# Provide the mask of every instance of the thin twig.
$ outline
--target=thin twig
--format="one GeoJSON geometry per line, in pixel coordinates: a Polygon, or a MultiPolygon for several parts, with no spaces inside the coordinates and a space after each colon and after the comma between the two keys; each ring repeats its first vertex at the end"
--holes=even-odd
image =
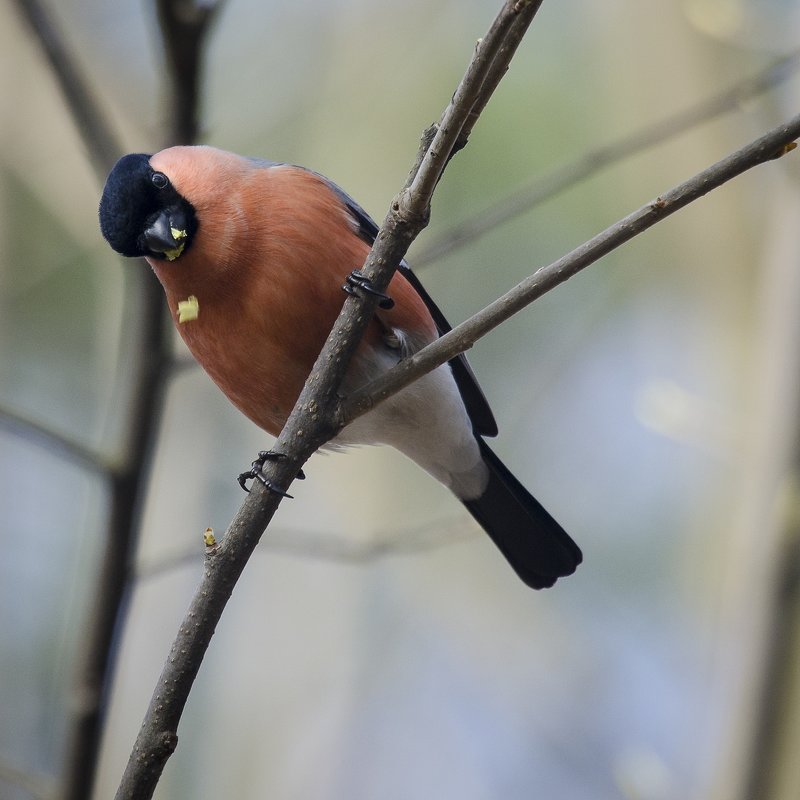
{"type": "Polygon", "coordinates": [[[800,136],[800,114],[785,124],[781,125],[642,207],[548,266],[542,268],[485,308],[437,340],[398,364],[373,382],[343,400],[339,413],[340,425],[344,426],[421,376],[470,348],[476,341],[539,297],[637,235],[676,211],[749,169],[784,154],[792,142],[800,136]]]}
{"type": "MultiPolygon", "coordinates": [[[[478,530],[465,515],[453,517],[418,526],[411,526],[376,532],[369,540],[355,540],[323,531],[282,529],[272,524],[269,537],[262,539],[253,556],[255,558],[277,552],[300,559],[317,562],[331,562],[352,565],[367,565],[386,557],[415,555],[453,546],[477,539],[478,530]]],[[[139,563],[136,568],[137,585],[193,563],[199,562],[202,554],[195,547],[139,563]]]]}
{"type": "MultiPolygon", "coordinates": [[[[207,552],[206,569],[163,669],[116,795],[119,800],[145,800],[151,797],[168,758],[177,746],[177,727],[188,696],[216,626],[239,576],[282,499],[256,483],[220,543],[212,545],[207,552]]],[[[480,44],[429,148],[424,136],[419,170],[411,176],[411,184],[394,200],[363,269],[378,288],[386,285],[415,235],[424,227],[431,195],[478,90],[492,65],[486,53],[496,53],[509,19],[513,19],[530,4],[510,1],[504,4],[493,27],[480,44]]],[[[352,355],[376,305],[374,296],[367,294],[363,297],[348,297],[337,321],[275,446],[287,458],[269,463],[264,473],[274,487],[287,488],[306,459],[336,432],[336,421],[331,412],[337,406],[337,390],[352,355]]]]}
{"type": "Polygon", "coordinates": [[[466,146],[474,126],[492,95],[509,68],[510,63],[532,20],[541,5],[542,0],[532,0],[524,11],[512,20],[510,28],[502,43],[500,51],[491,66],[452,149],[451,157],[466,146]]]}
{"type": "Polygon", "coordinates": [[[503,224],[519,216],[608,167],[665,142],[697,126],[741,107],[743,103],[775,87],[797,71],[800,61],[800,50],[795,50],[779,58],[762,70],[725,90],[655,123],[643,127],[614,141],[586,152],[576,159],[535,180],[452,227],[433,237],[431,242],[413,255],[413,265],[417,270],[462,248],[503,224]]]}
{"type": "Polygon", "coordinates": [[[47,451],[48,455],[62,458],[92,473],[106,476],[113,468],[112,464],[104,460],[101,456],[78,441],[53,430],[48,426],[5,406],[0,406],[0,427],[13,434],[30,442],[34,442],[47,451]]]}
{"type": "Polygon", "coordinates": [[[20,14],[29,26],[43,51],[83,140],[90,160],[100,178],[104,179],[108,171],[120,154],[119,139],[113,131],[77,60],[67,47],[63,36],[44,5],[37,0],[14,0],[20,14]]]}
{"type": "Polygon", "coordinates": [[[519,0],[515,3],[507,3],[485,36],[477,43],[473,57],[462,80],[443,114],[437,129],[417,171],[413,176],[406,192],[401,192],[397,200],[410,219],[421,217],[427,218],[430,199],[443,171],[456,149],[464,146],[469,132],[504,74],[521,38],[541,5],[541,0],[519,0]]]}

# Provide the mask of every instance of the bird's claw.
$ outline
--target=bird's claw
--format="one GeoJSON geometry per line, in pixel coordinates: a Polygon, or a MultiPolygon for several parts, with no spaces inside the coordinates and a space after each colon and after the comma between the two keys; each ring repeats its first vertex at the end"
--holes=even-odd
{"type": "MultiPolygon", "coordinates": [[[[252,462],[250,470],[242,473],[238,476],[238,482],[242,489],[249,493],[250,489],[247,488],[246,483],[248,479],[257,480],[265,486],[268,490],[285,498],[293,499],[293,496],[279,489],[272,484],[264,476],[262,472],[264,464],[268,461],[279,461],[286,458],[285,454],[276,452],[271,450],[259,451],[257,459],[252,462]]],[[[301,468],[296,475],[297,479],[305,479],[305,475],[301,468]]]]}
{"type": "Polygon", "coordinates": [[[370,279],[359,270],[355,269],[347,277],[342,289],[350,295],[358,296],[358,289],[379,298],[378,304],[381,309],[388,310],[392,308],[395,304],[393,299],[387,295],[375,289],[370,279]]]}

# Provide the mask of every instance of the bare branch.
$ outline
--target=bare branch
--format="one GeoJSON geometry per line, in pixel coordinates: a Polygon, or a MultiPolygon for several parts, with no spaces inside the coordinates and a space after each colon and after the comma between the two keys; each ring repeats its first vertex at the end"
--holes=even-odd
{"type": "MultiPolygon", "coordinates": [[[[739,108],[746,102],[763,93],[774,89],[796,72],[800,64],[800,50],[795,50],[775,60],[763,69],[721,92],[654,124],[648,125],[617,140],[588,151],[572,162],[556,169],[433,238],[432,243],[413,254],[413,265],[416,271],[480,238],[502,224],[515,218],[610,166],[667,141],[695,127],[739,108]]],[[[198,363],[189,356],[175,358],[173,370],[198,369],[198,363]]],[[[429,142],[437,130],[434,124],[426,133],[429,142]]],[[[469,117],[459,139],[468,135],[469,117]]],[[[417,162],[410,173],[414,175],[420,166],[417,162]]],[[[453,153],[462,145],[457,142],[453,153]]],[[[486,79],[484,91],[489,87],[486,79]]],[[[420,158],[426,151],[422,147],[420,158]]]]}
{"type": "Polygon", "coordinates": [[[66,436],[37,421],[7,407],[0,405],[0,427],[15,435],[37,444],[47,450],[50,455],[59,456],[77,465],[90,472],[106,476],[112,468],[111,464],[104,461],[102,457],[81,443],[66,436]]]}
{"type": "MultiPolygon", "coordinates": [[[[282,498],[257,483],[231,524],[223,540],[207,549],[205,572],[165,664],[117,794],[117,799],[140,800],[151,797],[165,764],[177,744],[177,726],[201,662],[233,587],[282,498]]],[[[430,197],[489,75],[493,74],[494,60],[502,50],[500,41],[516,28],[511,22],[532,4],[506,3],[487,36],[481,41],[464,78],[436,131],[425,132],[416,165],[406,186],[394,200],[362,270],[378,289],[384,288],[411,241],[426,224],[430,197]]],[[[800,118],[729,158],[646,206],[575,252],[536,274],[518,289],[488,308],[489,313],[443,337],[443,346],[427,348],[425,370],[441,364],[537,296],[664,217],[751,166],[778,155],[800,131],[800,118]],[[458,336],[462,336],[457,350],[442,353],[458,336]]],[[[286,458],[268,463],[264,472],[271,484],[281,490],[288,488],[303,463],[320,445],[336,434],[340,426],[371,406],[375,398],[359,393],[360,407],[349,403],[342,414],[337,414],[337,388],[377,300],[369,295],[345,299],[342,311],[276,444],[286,458]]],[[[395,391],[411,380],[407,373],[391,384],[395,391]]]]}
{"type": "Polygon", "coordinates": [[[785,715],[792,713],[792,689],[796,684],[797,607],[800,596],[800,532],[796,515],[787,514],[786,529],[775,558],[772,579],[767,586],[770,617],[764,644],[764,665],[759,688],[759,698],[750,740],[750,756],[740,796],[743,799],[777,796],[776,787],[781,761],[786,758],[781,747],[787,737],[785,715]]]}
{"type": "Polygon", "coordinates": [[[512,19],[508,33],[504,38],[499,51],[493,62],[456,140],[450,157],[465,147],[474,126],[490,98],[509,68],[510,63],[532,20],[541,5],[542,0],[533,0],[516,18],[512,19]]]}
{"type": "Polygon", "coordinates": [[[121,153],[119,140],[113,131],[76,59],[66,46],[64,38],[43,4],[36,0],[14,0],[20,14],[24,18],[43,50],[83,140],[90,159],[99,177],[103,179],[121,153]]]}
{"type": "Polygon", "coordinates": [[[664,142],[701,124],[740,108],[743,103],[775,87],[795,73],[800,65],[800,50],[795,50],[774,61],[764,69],[725,90],[655,123],[643,127],[614,141],[586,152],[576,159],[537,179],[463,221],[433,237],[432,242],[413,255],[413,266],[418,269],[462,248],[503,224],[513,219],[608,167],[664,142]]]}
{"type": "MultiPolygon", "coordinates": [[[[114,633],[125,611],[125,599],[132,576],[132,556],[138,536],[140,503],[150,465],[150,455],[159,430],[165,389],[170,376],[170,330],[164,309],[161,289],[151,270],[145,267],[134,274],[126,269],[127,280],[136,280],[135,291],[140,294],[138,328],[140,332],[139,346],[140,372],[132,394],[125,461],[112,475],[112,498],[107,536],[95,593],[88,640],[76,695],[81,701],[76,707],[66,764],[65,800],[80,800],[90,795],[96,769],[108,688],[114,671],[114,633]]],[[[201,63],[206,36],[218,5],[187,0],[158,0],[159,17],[169,71],[170,91],[168,100],[170,125],[166,138],[169,143],[192,144],[196,137],[201,63]]]]}
{"type": "MultiPolygon", "coordinates": [[[[81,663],[78,670],[67,747],[62,797],[66,800],[83,800],[91,795],[96,767],[107,692],[114,666],[114,632],[120,620],[131,575],[131,557],[137,537],[140,502],[149,468],[149,455],[158,432],[164,391],[169,375],[169,334],[160,287],[149,269],[125,271],[128,314],[136,313],[136,317],[126,320],[125,329],[138,339],[133,358],[136,375],[131,391],[132,400],[121,464],[107,465],[79,446],[32,424],[26,424],[25,435],[47,441],[69,457],[96,471],[106,469],[111,482],[111,498],[107,529],[81,663]]],[[[157,0],[171,82],[169,100],[171,128],[165,140],[190,144],[195,140],[200,66],[205,38],[219,4],[184,0],[157,0]]],[[[123,151],[73,54],[69,51],[62,33],[39,0],[17,0],[17,5],[43,49],[99,177],[103,179],[123,151]]],[[[6,414],[5,424],[20,427],[20,421],[6,414]]]]}
{"type": "MultiPolygon", "coordinates": [[[[233,587],[279,504],[281,498],[257,482],[220,543],[207,551],[206,569],[164,667],[116,795],[119,800],[144,800],[151,797],[165,764],[177,744],[177,725],[204,655],[233,587]]],[[[394,200],[362,271],[380,289],[385,287],[414,237],[425,226],[430,197],[465,121],[492,67],[492,61],[515,18],[523,12],[529,13],[531,2],[506,2],[486,37],[481,41],[429,147],[424,135],[419,169],[411,172],[410,183],[394,200]]],[[[349,297],[275,446],[288,457],[269,463],[263,472],[274,487],[287,488],[306,459],[338,430],[333,413],[338,403],[337,390],[352,355],[375,307],[376,298],[366,293],[364,297],[349,297]]]]}
{"type": "Polygon", "coordinates": [[[200,90],[202,75],[204,48],[207,36],[222,4],[221,0],[155,0],[168,68],[170,90],[167,105],[167,145],[193,143],[199,138],[200,90]]]}
{"type": "MultiPolygon", "coordinates": [[[[454,516],[419,526],[399,527],[377,532],[367,540],[363,541],[336,535],[326,531],[282,529],[274,524],[270,527],[270,536],[262,539],[252,558],[276,552],[311,561],[366,565],[383,558],[399,555],[415,555],[463,543],[478,538],[478,530],[465,515],[454,516]]],[[[196,547],[140,563],[135,570],[137,583],[150,580],[191,563],[200,561],[201,555],[196,547]]]]}
{"type": "Polygon", "coordinates": [[[86,639],[81,650],[82,656],[73,690],[72,714],[65,758],[63,800],[82,800],[90,795],[94,780],[109,688],[115,665],[114,634],[122,614],[131,576],[131,558],[136,544],[139,525],[139,500],[145,488],[149,466],[150,444],[157,435],[161,416],[162,396],[168,376],[166,369],[167,359],[160,357],[167,347],[167,330],[161,304],[160,288],[150,280],[140,280],[136,287],[142,296],[138,354],[141,359],[133,393],[124,459],[109,475],[111,481],[109,514],[90,611],[86,624],[86,639]]]}
{"type": "MultiPolygon", "coordinates": [[[[62,797],[66,800],[82,800],[91,795],[98,755],[107,689],[113,669],[113,639],[130,573],[130,555],[136,539],[138,519],[135,509],[145,482],[149,448],[157,430],[163,388],[166,378],[167,336],[160,289],[149,271],[142,270],[136,277],[126,271],[126,281],[134,283],[125,290],[132,301],[126,307],[142,309],[136,318],[126,320],[126,330],[139,340],[133,359],[137,373],[132,390],[133,401],[126,431],[126,443],[121,463],[107,466],[111,483],[109,516],[97,582],[93,590],[92,609],[87,622],[87,637],[76,674],[66,747],[62,797]]],[[[17,0],[17,5],[46,56],[99,178],[103,179],[121,153],[121,146],[112,130],[73,53],[69,51],[61,31],[39,0],[17,0]]],[[[102,460],[83,448],[26,421],[24,435],[47,443],[94,471],[102,469],[102,460]]],[[[21,420],[6,416],[6,421],[20,429],[21,420]]]]}
{"type": "Polygon", "coordinates": [[[439,125],[416,173],[407,187],[409,192],[398,197],[400,204],[410,203],[404,210],[410,217],[427,217],[430,199],[445,167],[456,150],[464,147],[472,127],[505,73],[521,39],[539,8],[542,0],[517,0],[517,2],[507,2],[484,37],[478,41],[474,54],[466,73],[440,120],[439,125]]]}
{"type": "Polygon", "coordinates": [[[778,127],[657,198],[618,222],[550,265],[540,269],[497,300],[422,350],[398,364],[381,377],[344,400],[340,412],[340,424],[344,426],[419,377],[467,350],[480,338],[542,295],[658,222],[719,186],[753,167],[783,155],[791,149],[791,144],[800,134],[800,114],[787,123],[778,127]]]}

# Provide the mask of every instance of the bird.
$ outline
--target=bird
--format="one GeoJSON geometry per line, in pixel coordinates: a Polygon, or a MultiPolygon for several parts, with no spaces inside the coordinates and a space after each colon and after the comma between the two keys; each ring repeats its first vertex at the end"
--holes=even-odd
{"type": "MultiPolygon", "coordinates": [[[[154,154],[132,153],[119,158],[106,180],[99,207],[100,230],[112,249],[124,256],[145,258],[162,285],[175,326],[196,360],[239,411],[272,436],[278,436],[344,303],[343,288],[351,292],[376,291],[359,271],[379,231],[376,223],[344,190],[317,172],[297,165],[242,156],[210,146],[172,146],[154,154]]],[[[573,573],[583,559],[579,547],[488,446],[483,438],[498,435],[496,420],[466,358],[462,354],[413,383],[344,427],[329,444],[334,449],[352,445],[385,444],[399,450],[453,492],[528,586],[540,590],[573,573]]],[[[364,385],[451,329],[449,324],[407,263],[402,261],[379,303],[340,387],[344,395],[364,385]]],[[[275,455],[266,450],[247,476],[259,477],[262,458],[275,455]]]]}

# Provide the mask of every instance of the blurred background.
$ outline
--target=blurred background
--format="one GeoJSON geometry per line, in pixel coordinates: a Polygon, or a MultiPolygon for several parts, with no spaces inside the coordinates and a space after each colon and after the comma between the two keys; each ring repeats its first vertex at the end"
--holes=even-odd
{"type": "MultiPolygon", "coordinates": [[[[796,568],[798,367],[800,363],[800,166],[792,155],[754,170],[680,212],[551,293],[473,347],[469,357],[500,423],[496,451],[582,546],[585,560],[575,575],[540,593],[527,589],[449,493],[392,450],[372,448],[313,458],[257,550],[222,619],[179,728],[180,743],[155,794],[162,799],[241,798],[566,798],[576,800],[792,797],[800,794],[796,568]]],[[[102,183],[54,76],[16,5],[4,5],[0,29],[0,478],[0,798],[58,798],[80,709],[87,699],[77,688],[115,487],[109,471],[126,460],[142,356],[141,262],[122,263],[101,240],[95,215],[102,183]]],[[[717,115],[710,101],[798,47],[800,6],[787,0],[631,0],[546,2],[466,148],[453,160],[434,200],[432,221],[408,258],[451,322],[459,322],[522,279],[653,197],[796,113],[800,88],[796,59],[768,79],[769,90],[732,97],[717,115]],[[450,228],[574,161],[587,167],[585,179],[468,244],[433,258],[431,249],[450,228]],[[664,140],[601,168],[602,147],[643,129],[664,132],[664,140]],[[708,111],[706,122],[669,133],[665,121],[694,106],[708,111]]],[[[334,179],[380,220],[413,161],[421,131],[440,116],[499,0],[269,3],[227,0],[208,36],[200,116],[200,140],[237,152],[306,165],[334,179]]],[[[169,334],[177,361],[164,387],[154,443],[146,444],[147,488],[134,506],[140,525],[101,746],[95,798],[112,797],[178,624],[202,571],[202,533],[208,525],[221,535],[243,498],[234,478],[271,440],[236,412],[169,334]]],[[[48,9],[121,141],[122,150],[153,152],[163,146],[172,115],[159,28],[150,3],[64,0],[48,9]]]]}

